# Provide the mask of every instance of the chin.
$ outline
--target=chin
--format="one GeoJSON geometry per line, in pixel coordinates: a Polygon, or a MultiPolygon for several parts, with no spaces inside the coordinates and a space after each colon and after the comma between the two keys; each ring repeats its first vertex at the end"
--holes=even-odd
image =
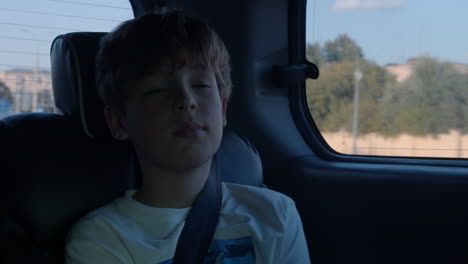
{"type": "Polygon", "coordinates": [[[209,144],[205,144],[203,145],[193,146],[189,148],[177,149],[173,149],[168,153],[161,155],[159,160],[166,161],[164,162],[168,168],[178,170],[185,171],[198,168],[202,166],[211,161],[217,150],[218,145],[214,146],[209,144]]]}
{"type": "Polygon", "coordinates": [[[211,162],[212,158],[215,155],[199,154],[191,154],[187,155],[184,155],[170,162],[168,162],[168,165],[173,169],[177,171],[188,171],[196,169],[201,167],[207,163],[207,162],[211,162]]]}

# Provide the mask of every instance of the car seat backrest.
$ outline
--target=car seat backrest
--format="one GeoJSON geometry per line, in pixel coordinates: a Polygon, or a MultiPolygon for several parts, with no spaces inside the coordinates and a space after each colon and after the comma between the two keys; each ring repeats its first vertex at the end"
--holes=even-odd
{"type": "MultiPolygon", "coordinates": [[[[50,249],[59,250],[62,246],[65,235],[71,224],[88,211],[99,206],[116,197],[133,185],[128,161],[129,157],[128,144],[110,143],[91,140],[80,131],[81,127],[74,122],[58,115],[37,113],[12,116],[1,120],[5,137],[1,139],[2,150],[7,153],[7,167],[2,167],[2,176],[8,184],[2,192],[2,200],[6,201],[4,210],[5,214],[7,224],[1,226],[3,232],[9,236],[22,237],[26,240],[31,248],[40,249],[47,253],[50,249]],[[22,234],[17,234],[20,229],[22,234]]],[[[2,242],[10,243],[8,248],[14,248],[9,240],[4,241],[2,236],[2,242]]]]}
{"type": "MultiPolygon", "coordinates": [[[[111,138],[104,121],[102,104],[97,96],[94,73],[95,58],[96,50],[99,40],[105,33],[88,33],[71,33],[59,36],[54,41],[51,48],[52,78],[56,106],[62,111],[63,115],[47,113],[32,113],[10,116],[0,120],[0,144],[2,164],[0,178],[5,187],[0,194],[0,250],[7,253],[0,255],[0,263],[63,263],[62,253],[66,235],[71,225],[87,212],[104,204],[120,195],[127,189],[138,187],[138,169],[132,157],[132,150],[129,142],[117,142],[111,138]]],[[[221,145],[217,155],[223,181],[256,186],[262,186],[262,168],[260,159],[254,147],[245,139],[230,131],[225,131],[221,145]]]]}

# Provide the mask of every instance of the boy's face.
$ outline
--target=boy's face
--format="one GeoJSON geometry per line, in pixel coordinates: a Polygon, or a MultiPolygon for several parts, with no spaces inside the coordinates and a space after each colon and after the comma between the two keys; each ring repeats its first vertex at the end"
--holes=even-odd
{"type": "Polygon", "coordinates": [[[121,140],[129,138],[133,144],[142,165],[157,167],[161,169],[183,171],[198,167],[209,161],[217,150],[221,142],[223,127],[225,123],[226,100],[220,94],[212,67],[205,67],[187,65],[175,71],[171,71],[169,66],[154,74],[150,75],[128,87],[129,92],[125,105],[125,113],[123,117],[118,118],[115,112],[110,111],[106,114],[109,126],[113,132],[119,129],[120,135],[114,137],[121,140]]]}

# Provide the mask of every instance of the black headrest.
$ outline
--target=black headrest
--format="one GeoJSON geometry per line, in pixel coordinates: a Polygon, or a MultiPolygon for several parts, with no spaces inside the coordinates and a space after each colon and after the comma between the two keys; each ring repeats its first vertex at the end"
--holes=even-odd
{"type": "Polygon", "coordinates": [[[99,41],[107,33],[91,32],[77,32],[60,35],[55,38],[51,47],[51,71],[54,97],[57,108],[60,109],[65,117],[70,117],[74,119],[79,119],[84,131],[88,136],[96,138],[109,137],[110,135],[105,122],[103,111],[103,103],[98,99],[95,77],[95,58],[97,51],[99,41]]]}

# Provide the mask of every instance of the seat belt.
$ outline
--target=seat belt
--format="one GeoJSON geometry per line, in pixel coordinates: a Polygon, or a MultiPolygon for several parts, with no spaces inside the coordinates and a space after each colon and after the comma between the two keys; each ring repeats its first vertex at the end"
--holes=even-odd
{"type": "Polygon", "coordinates": [[[186,218],[185,223],[178,241],[172,264],[202,264],[204,259],[207,255],[209,247],[213,238],[220,214],[222,198],[222,187],[216,155],[212,159],[210,173],[202,189],[195,200],[193,205],[186,218]]]}

